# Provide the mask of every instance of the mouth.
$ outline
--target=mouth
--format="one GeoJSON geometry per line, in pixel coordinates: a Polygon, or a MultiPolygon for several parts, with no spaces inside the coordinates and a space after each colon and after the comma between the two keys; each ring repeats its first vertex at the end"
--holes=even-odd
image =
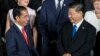
{"type": "Polygon", "coordinates": [[[29,3],[27,0],[25,3],[29,3]]]}

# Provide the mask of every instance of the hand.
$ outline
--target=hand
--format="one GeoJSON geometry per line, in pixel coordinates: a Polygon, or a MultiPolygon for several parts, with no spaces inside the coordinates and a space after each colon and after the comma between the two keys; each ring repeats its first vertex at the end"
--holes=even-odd
{"type": "Polygon", "coordinates": [[[63,56],[71,56],[71,54],[70,53],[67,53],[63,54],[63,56]]]}

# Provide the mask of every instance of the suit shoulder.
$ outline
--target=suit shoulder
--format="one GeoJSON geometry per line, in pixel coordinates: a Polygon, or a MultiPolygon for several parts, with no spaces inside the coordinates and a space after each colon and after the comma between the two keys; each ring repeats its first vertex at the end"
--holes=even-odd
{"type": "Polygon", "coordinates": [[[86,21],[85,20],[86,26],[87,28],[91,30],[95,30],[96,32],[96,28],[92,25],[86,21]]]}
{"type": "Polygon", "coordinates": [[[11,28],[6,32],[6,36],[10,36],[8,35],[12,36],[15,35],[15,30],[13,26],[11,26],[11,28]]]}
{"type": "Polygon", "coordinates": [[[48,4],[49,0],[47,0],[43,2],[43,5],[48,4]]]}

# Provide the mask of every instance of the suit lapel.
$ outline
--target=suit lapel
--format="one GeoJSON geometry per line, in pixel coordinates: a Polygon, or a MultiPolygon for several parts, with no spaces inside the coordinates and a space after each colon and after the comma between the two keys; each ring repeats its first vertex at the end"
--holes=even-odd
{"type": "Polygon", "coordinates": [[[65,35],[66,36],[68,37],[69,41],[72,41],[72,29],[73,25],[69,22],[67,26],[66,24],[66,28],[65,28],[67,31],[65,35]],[[69,36],[66,35],[67,33],[68,35],[69,36]]]}
{"type": "Polygon", "coordinates": [[[26,26],[25,29],[26,33],[28,37],[29,48],[30,47],[32,47],[30,46],[34,44],[31,44],[31,41],[34,40],[30,37],[32,37],[30,32],[31,30],[31,28],[27,28],[30,26],[26,26]],[[29,30],[30,30],[30,31],[29,32],[29,30]]]}
{"type": "Polygon", "coordinates": [[[27,45],[21,32],[18,27],[14,24],[14,29],[15,27],[16,31],[18,34],[20,38],[21,40],[22,38],[22,42],[25,43],[26,47],[27,45]]]}
{"type": "Polygon", "coordinates": [[[59,24],[61,24],[67,21],[66,20],[68,20],[68,16],[66,16],[68,13],[68,6],[72,1],[73,0],[68,1],[70,0],[64,0],[64,2],[62,6],[62,8],[59,14],[58,15],[58,19],[57,20],[59,24]],[[63,20],[61,19],[62,17],[63,19],[63,20]],[[64,19],[66,21],[63,21],[64,19]],[[65,18],[66,18],[67,19],[65,19],[65,18]]]}
{"type": "Polygon", "coordinates": [[[75,35],[75,39],[74,40],[81,38],[81,35],[84,34],[85,28],[85,21],[83,21],[76,33],[75,35]]]}
{"type": "Polygon", "coordinates": [[[60,14],[61,16],[63,12],[64,14],[65,10],[67,10],[67,6],[72,2],[70,1],[69,3],[69,0],[64,0],[62,7],[60,14]]]}
{"type": "Polygon", "coordinates": [[[73,27],[72,23],[69,27],[69,33],[71,34],[69,34],[71,38],[69,39],[72,39],[72,33],[73,27]]]}
{"type": "Polygon", "coordinates": [[[35,48],[34,49],[34,45],[31,33],[31,29],[29,25],[28,24],[25,28],[25,30],[27,34],[29,42],[29,48],[31,52],[32,55],[38,56],[38,54],[35,48]]]}
{"type": "Polygon", "coordinates": [[[55,0],[51,0],[48,4],[49,7],[50,5],[49,10],[50,8],[52,12],[53,11],[54,14],[57,18],[57,11],[55,5],[55,0]]]}
{"type": "MultiPolygon", "coordinates": [[[[61,13],[63,13],[65,9],[64,9],[66,6],[65,0],[64,0],[61,10],[58,15],[59,16],[64,15],[61,13]]],[[[67,8],[66,7],[66,9],[67,9],[67,8]]]]}

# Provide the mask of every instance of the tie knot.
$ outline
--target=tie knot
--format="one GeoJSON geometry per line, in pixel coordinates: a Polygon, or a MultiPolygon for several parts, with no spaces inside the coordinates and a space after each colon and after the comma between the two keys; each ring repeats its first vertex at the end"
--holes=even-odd
{"type": "Polygon", "coordinates": [[[23,26],[22,31],[22,32],[26,30],[25,29],[23,26]]]}
{"type": "Polygon", "coordinates": [[[73,28],[77,28],[76,24],[75,26],[74,24],[73,28]]]}

